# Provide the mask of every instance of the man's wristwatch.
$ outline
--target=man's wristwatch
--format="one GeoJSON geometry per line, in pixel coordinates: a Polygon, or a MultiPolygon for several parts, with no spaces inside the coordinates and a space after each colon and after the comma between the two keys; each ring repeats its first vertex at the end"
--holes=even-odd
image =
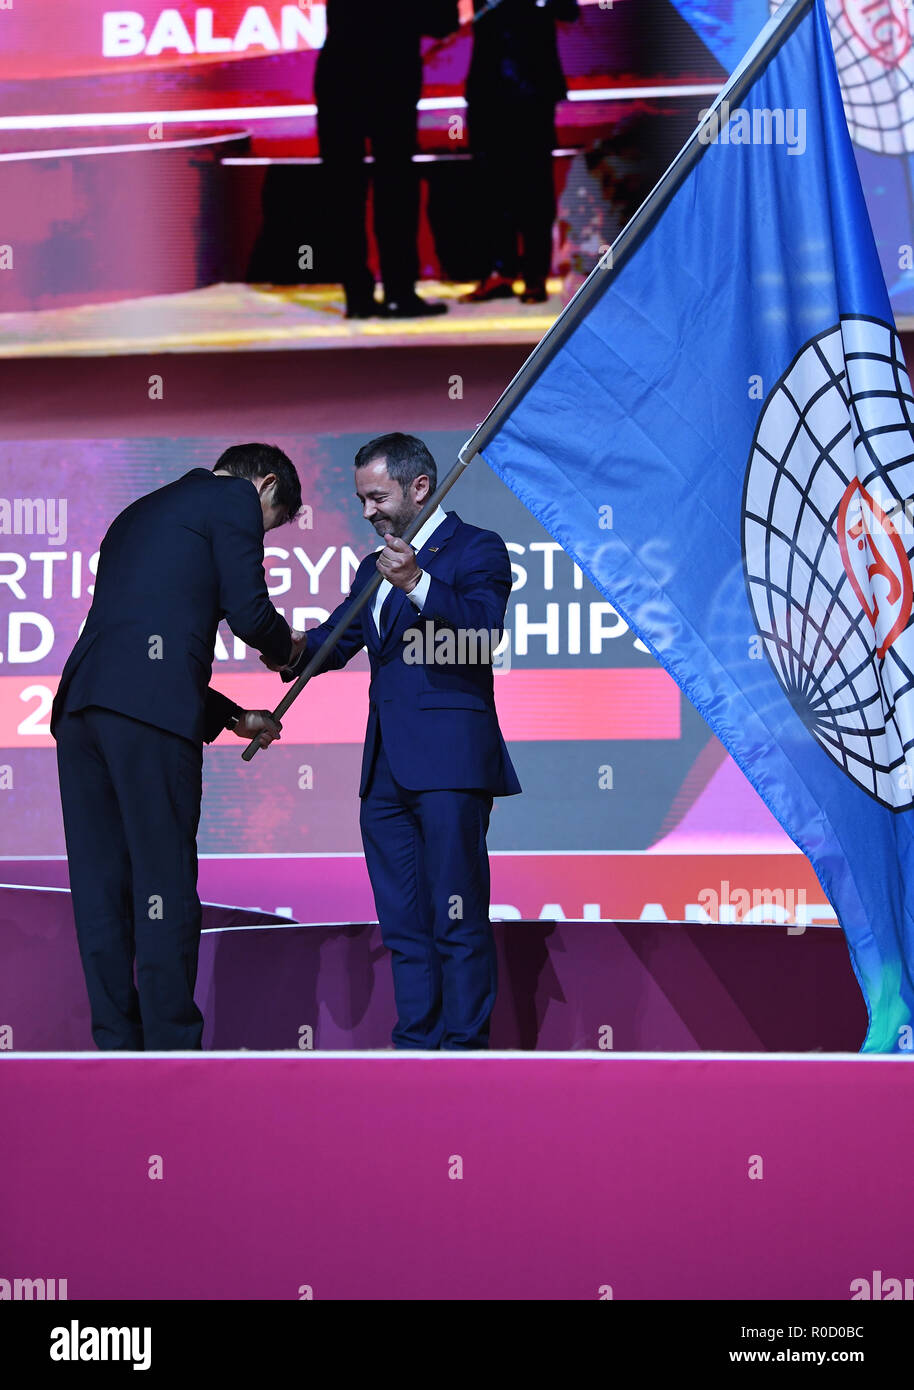
{"type": "Polygon", "coordinates": [[[234,732],[238,724],[243,717],[244,711],[240,710],[229,715],[225,727],[234,732]]]}

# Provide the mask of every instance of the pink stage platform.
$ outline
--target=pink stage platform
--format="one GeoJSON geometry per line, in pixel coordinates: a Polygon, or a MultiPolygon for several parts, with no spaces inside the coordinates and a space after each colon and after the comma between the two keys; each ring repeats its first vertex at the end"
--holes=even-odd
{"type": "Polygon", "coordinates": [[[657,923],[496,922],[501,982],[492,1047],[487,1054],[400,1054],[386,1048],[394,1013],[388,960],[373,923],[307,927],[238,908],[207,906],[197,995],[207,1019],[203,1054],[93,1054],[68,892],[59,888],[0,887],[0,1113],[3,1117],[0,1195],[0,1281],[37,1281],[46,1298],[81,1300],[837,1300],[914,1296],[914,1194],[905,1157],[914,1145],[914,1074],[909,1057],[857,1056],[866,1015],[840,932],[657,923]]]}
{"type": "Polygon", "coordinates": [[[0,1064],[0,1104],[4,1118],[0,1222],[1,1277],[64,1281],[67,1299],[294,1300],[835,1300],[914,1296],[914,1200],[907,1157],[914,1146],[914,1069],[902,1058],[579,1055],[279,1054],[5,1056],[0,1064]]]}
{"type": "MultiPolygon", "coordinates": [[[[866,1034],[866,1010],[840,930],[812,927],[795,936],[785,927],[655,922],[507,921],[493,923],[500,981],[491,1034],[492,1048],[546,1052],[601,1049],[628,1052],[857,1052],[866,1034]]],[[[383,1049],[388,1045],[396,1016],[389,959],[376,922],[302,925],[253,909],[206,904],[195,997],[205,1017],[203,1045],[207,1051],[294,1049],[303,1044],[320,1052],[383,1049]]],[[[68,890],[47,886],[0,885],[0,1025],[9,1035],[0,1047],[21,1052],[79,1052],[93,1048],[88,1005],[68,890]]]]}

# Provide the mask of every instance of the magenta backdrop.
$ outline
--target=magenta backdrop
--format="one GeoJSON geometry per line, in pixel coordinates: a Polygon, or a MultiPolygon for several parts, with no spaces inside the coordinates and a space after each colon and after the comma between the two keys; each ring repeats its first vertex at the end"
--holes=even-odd
{"type": "Polygon", "coordinates": [[[66,1278],[69,1299],[299,1299],[308,1287],[316,1299],[600,1299],[610,1287],[614,1299],[849,1299],[854,1279],[913,1277],[914,1198],[906,1156],[914,1144],[914,1071],[901,1059],[644,1059],[590,1054],[575,1058],[291,1055],[269,1058],[243,1057],[5,1058],[0,1066],[0,1096],[5,1124],[0,1210],[2,1277],[66,1278]],[[148,1176],[154,1155],[161,1160],[161,1179],[148,1176]]]}

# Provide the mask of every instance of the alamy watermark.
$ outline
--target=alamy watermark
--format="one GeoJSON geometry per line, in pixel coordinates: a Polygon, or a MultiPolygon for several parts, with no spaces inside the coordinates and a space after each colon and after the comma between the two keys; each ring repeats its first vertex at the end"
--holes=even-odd
{"type": "Polygon", "coordinates": [[[433,621],[428,620],[423,624],[414,626],[403,634],[403,662],[412,665],[460,666],[489,665],[504,671],[510,666],[511,634],[506,630],[493,629],[445,628],[437,627],[433,621]]]}
{"type": "Polygon", "coordinates": [[[10,1279],[0,1277],[0,1301],[58,1301],[67,1299],[67,1278],[15,1277],[10,1279]]]}
{"type": "Polygon", "coordinates": [[[6,498],[0,497],[0,535],[43,535],[54,545],[65,545],[67,537],[67,498],[6,498]]]}
{"type": "Polygon", "coordinates": [[[718,108],[707,108],[699,113],[700,128],[698,135],[701,144],[719,143],[723,145],[786,145],[789,155],[802,155],[806,149],[807,112],[805,108],[755,108],[751,109],[736,108],[731,111],[729,101],[723,100],[718,108]]]}
{"type": "Polygon", "coordinates": [[[786,925],[789,936],[804,934],[813,910],[812,905],[808,908],[805,889],[761,888],[748,889],[731,886],[729,881],[725,880],[718,886],[703,888],[697,893],[697,902],[710,919],[719,923],[750,925],[757,924],[769,924],[786,925]]]}
{"type": "Polygon", "coordinates": [[[132,1363],[134,1370],[148,1370],[151,1365],[151,1326],[98,1327],[85,1325],[74,1319],[66,1326],[56,1326],[50,1332],[49,1359],[56,1361],[122,1361],[132,1363]]]}

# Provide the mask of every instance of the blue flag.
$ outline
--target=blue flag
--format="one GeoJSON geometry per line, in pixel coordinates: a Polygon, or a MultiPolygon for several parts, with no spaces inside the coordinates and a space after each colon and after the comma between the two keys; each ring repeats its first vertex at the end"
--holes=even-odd
{"type": "Polygon", "coordinates": [[[671,0],[675,7],[696,32],[728,73],[734,68],[771,12],[769,0],[671,0]]]}
{"type": "Polygon", "coordinates": [[[478,451],[621,613],[694,704],[814,868],[843,928],[870,1015],[864,1051],[910,1053],[914,1036],[914,865],[911,812],[914,801],[914,431],[914,405],[848,134],[822,0],[793,0],[771,20],[677,160],[460,454],[465,461],[478,451]]]}

